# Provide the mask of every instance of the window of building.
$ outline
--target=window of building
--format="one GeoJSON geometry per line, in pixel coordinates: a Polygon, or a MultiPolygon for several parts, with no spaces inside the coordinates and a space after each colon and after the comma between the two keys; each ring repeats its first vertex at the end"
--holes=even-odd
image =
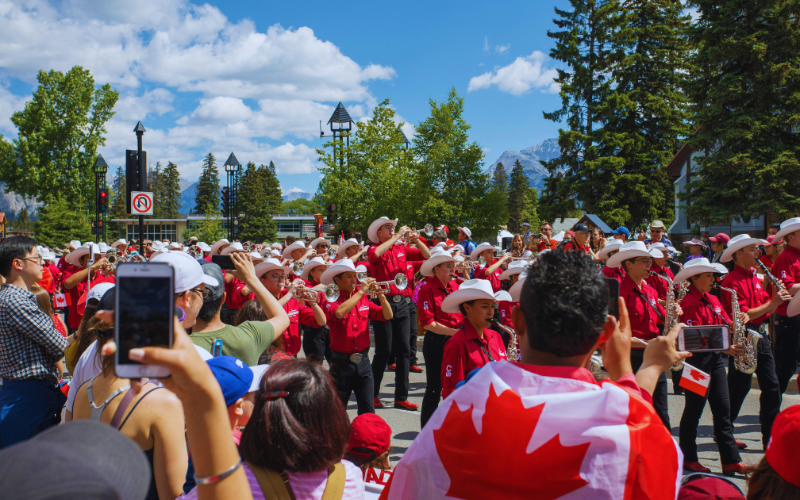
{"type": "Polygon", "coordinates": [[[301,229],[301,222],[279,222],[277,230],[282,233],[300,233],[301,229]]]}
{"type": "MultiPolygon", "coordinates": [[[[144,225],[144,238],[155,241],[167,239],[171,242],[177,241],[177,232],[175,224],[164,224],[162,225],[144,225]]],[[[126,239],[130,241],[139,239],[138,224],[127,225],[127,235],[126,239]]]]}

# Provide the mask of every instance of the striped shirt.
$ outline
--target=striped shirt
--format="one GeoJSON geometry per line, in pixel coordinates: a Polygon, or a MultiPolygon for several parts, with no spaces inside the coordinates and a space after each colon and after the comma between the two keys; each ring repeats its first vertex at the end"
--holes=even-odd
{"type": "Polygon", "coordinates": [[[54,326],[52,318],[39,308],[34,294],[27,290],[11,284],[1,284],[0,289],[0,378],[8,380],[43,380],[55,383],[59,381],[56,364],[62,357],[68,341],[54,326]]]}

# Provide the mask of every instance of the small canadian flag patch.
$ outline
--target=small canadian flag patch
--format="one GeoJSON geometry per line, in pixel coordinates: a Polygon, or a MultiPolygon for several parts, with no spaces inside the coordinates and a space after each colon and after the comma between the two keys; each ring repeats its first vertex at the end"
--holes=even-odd
{"type": "Polygon", "coordinates": [[[710,375],[688,364],[684,364],[682,375],[679,386],[696,393],[701,396],[705,397],[710,381],[710,375]]]}

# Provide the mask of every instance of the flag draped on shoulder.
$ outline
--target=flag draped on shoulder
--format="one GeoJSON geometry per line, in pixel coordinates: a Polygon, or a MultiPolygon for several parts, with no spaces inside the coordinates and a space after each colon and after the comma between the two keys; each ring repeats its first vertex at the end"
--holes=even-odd
{"type": "Polygon", "coordinates": [[[520,499],[675,499],[680,485],[683,457],[676,443],[651,406],[632,390],[610,381],[594,384],[579,380],[539,375],[507,361],[487,364],[467,383],[445,399],[398,464],[381,498],[386,500],[421,498],[428,500],[501,498],[505,500],[520,499]]]}

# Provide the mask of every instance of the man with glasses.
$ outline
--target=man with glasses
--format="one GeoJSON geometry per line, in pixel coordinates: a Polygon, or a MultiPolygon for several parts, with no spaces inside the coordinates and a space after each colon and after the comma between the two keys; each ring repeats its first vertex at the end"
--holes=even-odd
{"type": "Polygon", "coordinates": [[[330,249],[331,245],[330,241],[323,237],[319,237],[321,238],[317,238],[311,242],[310,247],[312,249],[316,252],[317,256],[321,257],[326,263],[331,263],[334,261],[329,258],[328,253],[329,248],[330,249]]]}
{"type": "Polygon", "coordinates": [[[60,411],[66,399],[58,387],[59,373],[56,363],[62,359],[68,341],[56,330],[51,318],[39,308],[35,295],[29,291],[30,287],[42,278],[43,260],[37,249],[35,240],[26,236],[8,237],[0,243],[0,273],[7,281],[0,286],[0,376],[3,380],[3,385],[0,389],[0,449],[27,439],[60,422],[60,411]]]}
{"type": "Polygon", "coordinates": [[[540,229],[541,233],[541,237],[537,245],[537,252],[541,252],[546,249],[555,250],[558,244],[558,242],[552,239],[553,237],[553,229],[551,224],[545,221],[541,223],[540,229]]]}
{"type": "Polygon", "coordinates": [[[663,243],[667,247],[671,247],[674,245],[666,237],[666,228],[663,222],[659,220],[654,220],[650,225],[650,238],[645,238],[644,232],[639,233],[639,239],[644,241],[645,245],[649,246],[655,243],[663,243]]]}

